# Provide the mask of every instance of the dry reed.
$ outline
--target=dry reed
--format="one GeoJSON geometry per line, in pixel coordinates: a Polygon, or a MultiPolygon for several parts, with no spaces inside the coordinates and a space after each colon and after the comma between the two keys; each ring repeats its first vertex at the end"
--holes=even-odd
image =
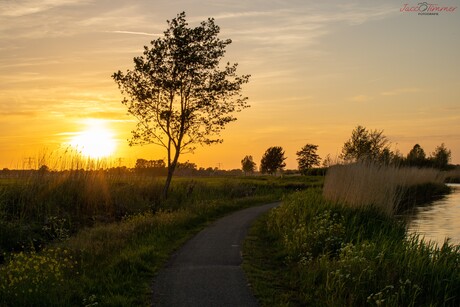
{"type": "Polygon", "coordinates": [[[329,168],[325,179],[323,193],[324,197],[328,200],[345,204],[352,207],[373,206],[385,213],[391,215],[395,214],[402,199],[404,191],[407,187],[430,183],[443,184],[445,177],[439,170],[424,168],[400,168],[393,166],[381,166],[370,163],[355,163],[357,164],[337,165],[329,168]]]}

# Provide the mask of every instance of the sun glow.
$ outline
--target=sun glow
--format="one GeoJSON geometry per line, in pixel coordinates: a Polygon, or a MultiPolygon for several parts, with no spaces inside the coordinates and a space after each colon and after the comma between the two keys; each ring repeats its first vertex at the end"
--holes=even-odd
{"type": "Polygon", "coordinates": [[[114,136],[113,131],[108,128],[106,122],[101,120],[86,120],[86,130],[77,133],[70,141],[70,145],[75,148],[84,155],[95,159],[108,157],[113,154],[117,146],[117,142],[114,136]]]}

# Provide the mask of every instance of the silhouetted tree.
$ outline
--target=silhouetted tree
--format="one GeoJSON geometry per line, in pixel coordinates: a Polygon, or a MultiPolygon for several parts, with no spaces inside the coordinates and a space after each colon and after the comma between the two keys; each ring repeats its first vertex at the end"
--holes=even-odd
{"type": "Polygon", "coordinates": [[[379,162],[383,159],[382,155],[386,155],[389,150],[389,140],[383,135],[383,131],[374,130],[368,131],[365,127],[358,125],[352,132],[351,138],[344,143],[340,157],[346,161],[354,162],[359,161],[370,161],[379,162]]]}
{"type": "Polygon", "coordinates": [[[196,164],[192,162],[187,161],[182,163],[180,162],[177,163],[177,170],[178,174],[186,176],[191,176],[197,173],[198,169],[196,164]]]}
{"type": "Polygon", "coordinates": [[[153,160],[137,159],[136,162],[135,167],[136,169],[151,168],[162,168],[166,167],[165,161],[160,159],[158,160],[153,160]]]}
{"type": "Polygon", "coordinates": [[[318,145],[308,144],[304,145],[301,150],[296,153],[297,154],[298,168],[301,173],[305,175],[309,169],[310,169],[314,166],[318,166],[320,163],[320,158],[317,154],[316,152],[318,148],[318,145]]]}
{"type": "Polygon", "coordinates": [[[184,11],[168,22],[168,27],[163,36],[152,41],[150,47],[145,46],[143,56],[134,58],[134,70],[129,70],[125,73],[118,71],[111,76],[117,83],[122,93],[129,97],[122,101],[128,108],[128,113],[136,117],[138,122],[130,144],[155,144],[166,148],[168,173],[162,196],[167,197],[170,184],[180,153],[193,151],[196,144],[210,144],[222,142],[219,137],[226,124],[236,120],[232,113],[237,112],[248,106],[246,97],[241,96],[242,85],[248,82],[249,75],[240,76],[236,74],[237,64],[221,66],[219,61],[224,57],[226,47],[231,43],[230,39],[223,40],[218,37],[220,29],[211,17],[194,28],[188,27],[184,11]]]}
{"type": "Polygon", "coordinates": [[[327,154],[325,158],[323,159],[322,166],[323,168],[327,168],[331,166],[332,166],[333,162],[331,157],[330,154],[327,154]]]}
{"type": "Polygon", "coordinates": [[[140,174],[146,174],[156,176],[163,176],[167,174],[166,166],[164,160],[158,159],[160,160],[155,160],[137,159],[136,161],[135,168],[136,172],[140,174]]]}
{"type": "Polygon", "coordinates": [[[253,160],[253,157],[249,155],[248,157],[248,155],[244,157],[241,162],[242,166],[242,169],[245,174],[245,175],[249,173],[254,173],[254,172],[256,168],[256,164],[253,160]]]}
{"type": "Polygon", "coordinates": [[[444,143],[440,144],[442,145],[437,146],[435,150],[432,154],[430,158],[430,160],[432,163],[434,167],[441,169],[446,169],[447,168],[451,158],[451,152],[450,150],[446,148],[444,143]]]}
{"type": "Polygon", "coordinates": [[[42,165],[38,170],[39,173],[48,173],[50,170],[48,166],[46,165],[42,165]]]}
{"type": "Polygon", "coordinates": [[[262,173],[275,174],[278,170],[282,170],[286,165],[284,162],[285,159],[284,154],[282,147],[276,146],[275,147],[271,147],[267,149],[263,156],[261,160],[260,169],[262,173]]]}
{"type": "Polygon", "coordinates": [[[417,166],[421,167],[427,165],[427,160],[425,152],[422,147],[418,144],[415,144],[411,150],[408,154],[406,158],[406,164],[410,166],[417,166]]]}

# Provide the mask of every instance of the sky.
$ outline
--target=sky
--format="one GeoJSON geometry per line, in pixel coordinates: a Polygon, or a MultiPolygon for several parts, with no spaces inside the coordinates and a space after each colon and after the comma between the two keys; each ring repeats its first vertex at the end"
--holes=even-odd
{"type": "Polygon", "coordinates": [[[141,55],[144,46],[160,36],[167,27],[166,22],[185,10],[190,27],[212,16],[221,29],[220,37],[233,39],[223,60],[239,63],[238,74],[251,74],[250,82],[242,89],[251,107],[237,114],[238,120],[228,125],[222,134],[223,144],[196,148],[195,153],[182,156],[181,161],[189,160],[202,167],[240,168],[243,156],[252,155],[258,166],[265,149],[272,146],[283,146],[288,169],[297,168],[296,153],[306,143],[318,144],[318,154],[324,158],[328,153],[334,159],[357,125],[382,130],[392,143],[392,148],[406,155],[417,142],[429,154],[443,142],[452,152],[452,162],[460,165],[460,20],[460,1],[439,0],[433,3],[440,7],[456,8],[436,15],[420,15],[416,12],[401,11],[405,4],[409,7],[417,6],[420,1],[265,1],[234,1],[92,0],[0,0],[0,168],[24,168],[26,163],[41,164],[45,156],[52,160],[78,141],[99,131],[104,132],[92,142],[113,150],[111,157],[117,163],[132,166],[136,158],[153,159],[166,159],[165,149],[153,146],[129,147],[127,140],[136,123],[121,103],[123,97],[111,76],[115,71],[133,68],[133,57],[141,55]]]}

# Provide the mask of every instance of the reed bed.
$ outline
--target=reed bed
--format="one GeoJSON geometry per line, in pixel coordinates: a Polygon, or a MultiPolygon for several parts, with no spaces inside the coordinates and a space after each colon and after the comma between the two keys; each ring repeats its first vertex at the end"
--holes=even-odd
{"type": "Polygon", "coordinates": [[[428,184],[443,185],[445,178],[445,174],[438,170],[426,168],[401,168],[394,166],[382,166],[370,163],[356,163],[345,165],[337,165],[330,168],[327,172],[324,184],[323,195],[329,201],[340,203],[357,208],[365,206],[372,206],[389,215],[393,215],[401,211],[407,192],[411,187],[427,185],[428,184]]]}
{"type": "Polygon", "coordinates": [[[460,183],[460,166],[457,166],[457,167],[446,172],[446,182],[451,183],[460,183]]]}

